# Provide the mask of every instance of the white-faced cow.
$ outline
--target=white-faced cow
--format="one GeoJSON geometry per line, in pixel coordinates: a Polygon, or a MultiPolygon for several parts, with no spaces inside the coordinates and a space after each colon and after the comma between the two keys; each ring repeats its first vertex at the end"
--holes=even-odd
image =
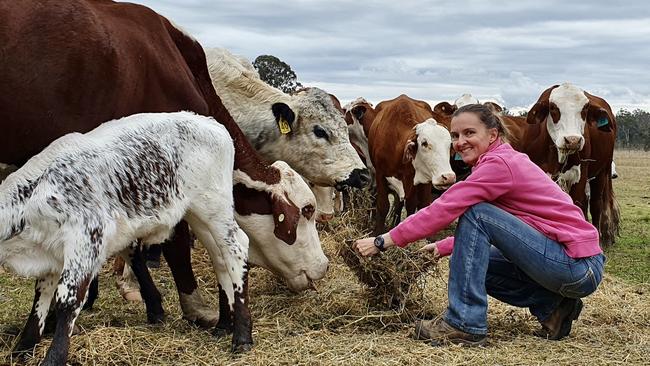
{"type": "Polygon", "coordinates": [[[526,132],[521,148],[538,165],[553,177],[559,180],[565,185],[574,201],[582,209],[586,217],[588,207],[591,214],[592,223],[598,228],[604,245],[612,244],[619,231],[619,212],[614,198],[611,179],[613,153],[616,135],[616,121],[608,103],[601,98],[590,94],[571,84],[554,85],[545,90],[527,115],[527,120],[530,125],[526,132]],[[587,199],[586,184],[590,185],[591,197],[587,199]]]}
{"type": "Polygon", "coordinates": [[[248,66],[243,66],[241,58],[235,58],[228,50],[215,48],[206,50],[209,70],[215,90],[252,145],[268,160],[283,160],[312,183],[327,186],[335,186],[339,189],[345,186],[362,187],[369,181],[368,172],[350,143],[344,118],[332,102],[330,95],[318,88],[307,88],[292,95],[288,95],[266,84],[248,66]]]}
{"type": "Polygon", "coordinates": [[[377,114],[369,132],[369,141],[370,155],[376,170],[377,198],[377,214],[375,234],[385,233],[385,219],[389,209],[387,179],[392,177],[401,182],[405,193],[407,214],[412,214],[417,209],[427,206],[432,200],[431,186],[443,189],[455,182],[455,175],[449,164],[451,138],[447,128],[437,123],[432,117],[432,110],[426,102],[412,99],[404,94],[394,99],[379,103],[376,109],[377,114]]]}
{"type": "MultiPolygon", "coordinates": [[[[165,18],[140,5],[108,1],[82,2],[63,2],[52,0],[0,2],[0,23],[5,31],[0,32],[3,55],[0,59],[0,68],[6,71],[0,84],[0,162],[20,166],[59,136],[72,132],[87,132],[106,121],[141,112],[168,112],[187,110],[213,117],[227,128],[235,144],[235,178],[243,191],[256,193],[264,207],[247,207],[240,194],[235,190],[235,203],[241,228],[255,225],[256,230],[248,232],[252,245],[271,245],[270,251],[276,258],[283,254],[272,249],[271,242],[292,247],[292,253],[283,263],[292,263],[285,276],[301,275],[301,280],[286,279],[297,289],[309,287],[309,282],[322,276],[327,265],[319,245],[311,236],[302,235],[305,224],[312,225],[313,198],[306,184],[287,177],[294,173],[286,166],[265,163],[251,146],[215,93],[206,64],[205,53],[196,40],[179,30],[165,18]],[[315,256],[321,258],[319,266],[308,268],[315,256]],[[264,215],[264,225],[259,223],[264,215]]],[[[175,228],[171,242],[176,245],[163,245],[163,250],[177,285],[184,317],[203,325],[215,324],[217,316],[202,300],[190,264],[191,235],[184,221],[175,228]]],[[[40,337],[37,325],[29,319],[14,349],[18,353],[31,350],[40,337]]],[[[227,301],[221,301],[222,312],[215,333],[234,331],[227,301]]],[[[163,308],[147,302],[148,321],[161,321],[163,308]]],[[[247,342],[246,329],[235,329],[234,343],[247,342]]],[[[285,277],[284,269],[276,269],[276,273],[285,277]]],[[[222,289],[219,300],[224,300],[226,295],[222,289]]],[[[263,246],[257,252],[268,254],[263,246]]]]}
{"type": "MultiPolygon", "coordinates": [[[[115,254],[128,255],[128,248],[139,238],[143,244],[160,243],[166,239],[178,222],[185,218],[208,251],[219,283],[226,292],[228,307],[238,315],[234,318],[235,328],[251,329],[250,316],[244,296],[247,272],[248,239],[234,220],[232,188],[234,156],[232,139],[225,128],[213,119],[186,112],[155,114],[139,114],[108,122],[85,134],[71,134],[61,137],[7,178],[0,186],[0,263],[18,274],[37,278],[34,320],[42,334],[51,301],[56,309],[57,325],[52,343],[42,365],[66,365],[70,337],[76,319],[83,304],[88,286],[107,258],[115,254]]],[[[252,340],[248,331],[248,341],[235,347],[251,348],[252,340]]]]}

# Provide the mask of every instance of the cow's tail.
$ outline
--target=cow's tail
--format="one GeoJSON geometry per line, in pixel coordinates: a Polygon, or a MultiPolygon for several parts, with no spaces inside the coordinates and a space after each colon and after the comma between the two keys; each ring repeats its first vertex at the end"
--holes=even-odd
{"type": "Polygon", "coordinates": [[[615,197],[612,184],[611,174],[609,170],[607,172],[608,176],[604,178],[604,183],[602,189],[602,209],[599,222],[598,224],[601,236],[601,242],[604,247],[613,245],[616,239],[620,234],[620,207],[615,197]]]}

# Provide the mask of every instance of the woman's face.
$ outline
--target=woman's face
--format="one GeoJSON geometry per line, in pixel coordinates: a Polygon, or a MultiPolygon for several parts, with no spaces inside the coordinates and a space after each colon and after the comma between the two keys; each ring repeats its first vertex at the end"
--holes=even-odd
{"type": "Polygon", "coordinates": [[[467,164],[471,166],[475,165],[480,155],[486,152],[490,144],[495,141],[498,136],[498,132],[496,128],[489,129],[483,124],[475,113],[465,112],[453,117],[451,123],[451,131],[452,145],[455,151],[460,154],[463,161],[467,164]]]}

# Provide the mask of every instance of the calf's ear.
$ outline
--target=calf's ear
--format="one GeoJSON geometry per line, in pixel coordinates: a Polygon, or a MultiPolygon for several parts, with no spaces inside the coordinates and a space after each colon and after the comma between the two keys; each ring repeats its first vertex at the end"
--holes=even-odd
{"type": "Polygon", "coordinates": [[[278,197],[272,197],[272,212],[274,223],[274,235],[291,246],[295,242],[298,223],[300,218],[300,209],[285,197],[285,200],[278,197]]]}
{"type": "Polygon", "coordinates": [[[415,158],[417,151],[417,141],[412,140],[408,140],[407,144],[405,146],[403,154],[403,163],[407,163],[415,159],[415,158]]]}
{"type": "Polygon", "coordinates": [[[279,102],[272,105],[272,111],[275,117],[278,128],[282,134],[287,134],[291,133],[295,119],[295,113],[287,104],[279,102]]]}

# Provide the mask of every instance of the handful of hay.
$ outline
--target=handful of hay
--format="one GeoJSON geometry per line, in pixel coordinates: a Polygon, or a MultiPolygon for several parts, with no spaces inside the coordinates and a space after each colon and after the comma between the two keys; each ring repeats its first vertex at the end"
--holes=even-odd
{"type": "MultiPolygon", "coordinates": [[[[407,310],[407,305],[415,305],[413,311],[417,312],[417,304],[412,302],[423,297],[424,283],[422,276],[430,269],[435,267],[435,262],[432,257],[410,248],[406,248],[399,250],[389,250],[368,258],[364,258],[354,250],[354,240],[346,240],[344,245],[340,246],[339,253],[348,267],[353,271],[360,281],[366,285],[371,305],[375,307],[394,310],[401,312],[407,310]]],[[[412,313],[413,317],[419,314],[412,313]]]]}
{"type": "Polygon", "coordinates": [[[405,321],[411,321],[426,314],[427,304],[424,294],[428,276],[437,273],[437,268],[433,256],[415,250],[421,246],[415,244],[403,249],[393,249],[378,254],[370,258],[363,258],[353,249],[354,241],[348,238],[359,238],[367,236],[369,228],[374,226],[374,200],[370,193],[366,190],[353,192],[347,204],[348,208],[337,221],[335,226],[331,228],[329,237],[333,240],[337,253],[365,287],[365,294],[368,299],[369,305],[377,310],[392,310],[400,313],[399,318],[405,321]]]}

